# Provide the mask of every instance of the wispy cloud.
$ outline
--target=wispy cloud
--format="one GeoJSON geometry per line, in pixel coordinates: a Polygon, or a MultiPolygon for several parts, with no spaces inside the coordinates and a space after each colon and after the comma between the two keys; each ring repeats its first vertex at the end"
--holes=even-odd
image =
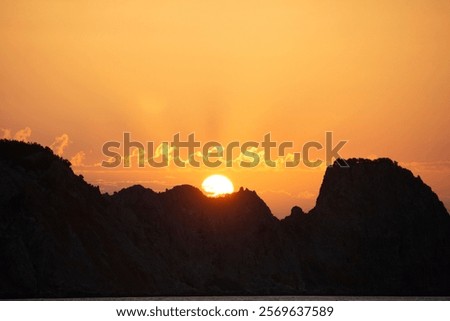
{"type": "Polygon", "coordinates": [[[31,136],[31,132],[32,132],[30,128],[28,127],[25,128],[20,130],[15,134],[14,139],[19,140],[17,141],[22,141],[27,142],[30,136],[31,136]]]}
{"type": "Polygon", "coordinates": [[[306,190],[299,193],[298,193],[297,197],[301,199],[307,200],[311,200],[316,198],[317,197],[317,193],[314,193],[307,190],[306,190]]]}
{"type": "Polygon", "coordinates": [[[72,166],[79,167],[84,166],[84,162],[86,154],[82,151],[80,151],[72,157],[70,161],[72,165],[72,166]]]}
{"type": "Polygon", "coordinates": [[[11,130],[9,129],[0,128],[1,132],[2,130],[1,138],[4,139],[10,139],[12,137],[11,130]]]}
{"type": "Polygon", "coordinates": [[[13,136],[12,133],[12,129],[0,128],[1,133],[1,137],[0,138],[5,139],[15,139],[15,140],[27,142],[32,132],[30,127],[25,127],[25,128],[18,130],[13,136]]]}
{"type": "Polygon", "coordinates": [[[69,144],[69,137],[67,134],[63,134],[60,136],[56,137],[54,141],[50,146],[50,147],[57,155],[62,156],[64,152],[64,150],[69,144]]]}
{"type": "Polygon", "coordinates": [[[313,200],[317,197],[317,193],[314,193],[308,190],[305,190],[295,194],[292,193],[284,190],[263,190],[259,192],[262,195],[267,194],[271,194],[282,195],[288,198],[294,199],[305,200],[313,200]]]}
{"type": "Polygon", "coordinates": [[[449,173],[450,171],[450,161],[446,160],[441,160],[441,161],[419,162],[398,162],[401,166],[411,170],[414,172],[434,172],[449,173]]]}

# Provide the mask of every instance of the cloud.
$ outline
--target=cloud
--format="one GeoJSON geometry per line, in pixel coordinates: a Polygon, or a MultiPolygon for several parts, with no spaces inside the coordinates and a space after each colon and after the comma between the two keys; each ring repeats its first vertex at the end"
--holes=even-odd
{"type": "Polygon", "coordinates": [[[0,138],[3,139],[13,139],[19,141],[27,142],[31,135],[32,131],[30,127],[25,127],[25,128],[18,130],[13,136],[12,133],[12,129],[0,128],[0,133],[1,131],[0,138]]]}
{"type": "Polygon", "coordinates": [[[13,137],[12,132],[10,129],[6,129],[2,128],[0,129],[2,132],[2,137],[0,138],[7,139],[12,139],[20,141],[28,142],[28,140],[31,135],[32,130],[28,127],[23,128],[25,129],[21,129],[14,134],[14,136],[13,137]]]}
{"type": "Polygon", "coordinates": [[[298,193],[297,197],[301,199],[309,200],[314,199],[317,197],[317,194],[309,191],[307,190],[298,193]]]}
{"type": "Polygon", "coordinates": [[[399,162],[399,165],[408,169],[414,172],[434,172],[449,173],[450,171],[450,161],[446,160],[440,160],[442,161],[437,160],[439,161],[421,162],[399,162]]]}
{"type": "Polygon", "coordinates": [[[271,194],[282,195],[292,199],[298,199],[309,200],[317,198],[317,194],[307,190],[302,191],[296,194],[283,190],[266,190],[264,191],[260,191],[261,194],[271,194]]]}
{"type": "Polygon", "coordinates": [[[64,150],[69,144],[69,137],[67,134],[63,134],[60,136],[56,137],[54,142],[50,145],[50,147],[57,155],[62,156],[64,152],[64,150]]]}
{"type": "Polygon", "coordinates": [[[0,131],[2,131],[1,138],[4,139],[10,139],[12,137],[11,132],[11,130],[9,129],[0,128],[0,131]]]}
{"type": "Polygon", "coordinates": [[[22,141],[27,142],[29,137],[31,136],[31,129],[28,127],[25,128],[20,130],[14,135],[14,139],[19,140],[17,141],[22,141]]]}
{"type": "Polygon", "coordinates": [[[86,155],[85,152],[81,151],[80,151],[72,157],[70,161],[72,165],[72,166],[76,166],[81,167],[79,166],[84,166],[84,160],[86,155]]]}

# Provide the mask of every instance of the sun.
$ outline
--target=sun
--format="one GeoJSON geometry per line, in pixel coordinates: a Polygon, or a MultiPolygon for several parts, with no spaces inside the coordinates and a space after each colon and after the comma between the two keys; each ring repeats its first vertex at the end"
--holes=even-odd
{"type": "Polygon", "coordinates": [[[226,176],[216,174],[208,177],[202,182],[202,187],[206,194],[211,197],[217,197],[225,194],[229,194],[234,191],[234,187],[232,183],[226,176]]]}

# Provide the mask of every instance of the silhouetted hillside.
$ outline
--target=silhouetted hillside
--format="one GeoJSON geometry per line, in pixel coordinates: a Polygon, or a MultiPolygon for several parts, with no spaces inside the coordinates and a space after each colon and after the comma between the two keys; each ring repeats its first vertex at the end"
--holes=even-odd
{"type": "Polygon", "coordinates": [[[345,169],[335,165],[327,169],[315,209],[306,215],[299,207],[294,207],[290,216],[280,222],[271,214],[270,210],[255,192],[244,189],[222,198],[209,198],[193,186],[181,185],[160,194],[141,186],[132,186],[111,195],[104,194],[72,172],[69,162],[54,155],[50,149],[34,144],[0,140],[0,297],[144,296],[159,295],[218,295],[222,294],[261,295],[267,294],[450,295],[450,218],[445,208],[431,189],[407,170],[388,160],[348,160],[351,168],[345,169]]]}
{"type": "Polygon", "coordinates": [[[303,276],[306,281],[306,292],[350,294],[370,294],[433,295],[450,293],[450,218],[447,211],[436,195],[420,178],[388,159],[369,160],[361,159],[348,159],[349,168],[341,168],[336,163],[327,169],[315,207],[308,215],[293,213],[283,221],[296,237],[302,263],[306,262],[303,276]]]}

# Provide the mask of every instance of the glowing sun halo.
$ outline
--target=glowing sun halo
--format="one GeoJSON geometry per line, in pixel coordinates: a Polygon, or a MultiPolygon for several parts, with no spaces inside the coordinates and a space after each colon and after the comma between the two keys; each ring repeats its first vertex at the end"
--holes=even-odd
{"type": "Polygon", "coordinates": [[[226,177],[225,176],[216,174],[217,175],[212,175],[208,177],[203,181],[202,186],[203,189],[208,196],[213,197],[222,196],[220,195],[228,194],[232,193],[234,191],[234,187],[231,181],[226,177]]]}

